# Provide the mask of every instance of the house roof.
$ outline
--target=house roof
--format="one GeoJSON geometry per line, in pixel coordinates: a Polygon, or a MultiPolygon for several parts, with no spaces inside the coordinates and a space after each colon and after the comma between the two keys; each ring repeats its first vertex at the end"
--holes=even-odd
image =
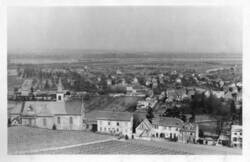
{"type": "Polygon", "coordinates": [[[183,123],[184,123],[181,119],[169,117],[157,117],[159,118],[154,118],[152,122],[154,125],[165,126],[165,127],[169,126],[182,128],[183,127],[183,123]]]}
{"type": "Polygon", "coordinates": [[[122,112],[106,111],[92,111],[88,113],[86,113],[86,117],[88,121],[103,120],[107,120],[124,121],[130,121],[131,118],[133,114],[128,112],[122,112]]]}

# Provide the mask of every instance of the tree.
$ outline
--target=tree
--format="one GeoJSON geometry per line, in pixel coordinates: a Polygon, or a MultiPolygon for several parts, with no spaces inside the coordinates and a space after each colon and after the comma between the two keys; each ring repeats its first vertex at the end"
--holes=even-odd
{"type": "Polygon", "coordinates": [[[147,111],[146,118],[150,121],[148,122],[152,123],[152,119],[154,118],[153,109],[150,107],[149,106],[147,111]]]}
{"type": "Polygon", "coordinates": [[[231,114],[235,114],[236,112],[236,106],[234,100],[232,100],[230,106],[230,108],[231,114]]]}

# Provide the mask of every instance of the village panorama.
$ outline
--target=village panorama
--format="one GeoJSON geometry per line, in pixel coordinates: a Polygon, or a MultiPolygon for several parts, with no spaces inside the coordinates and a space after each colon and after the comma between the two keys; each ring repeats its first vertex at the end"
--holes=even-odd
{"type": "MultiPolygon", "coordinates": [[[[242,57],[238,54],[227,52],[182,52],[178,53],[153,51],[145,49],[141,50],[123,50],[119,48],[119,41],[115,44],[108,35],[103,43],[102,38],[95,40],[110,47],[113,42],[112,50],[86,50],[63,47],[52,50],[8,50],[8,57],[8,147],[8,155],[27,154],[143,154],[148,155],[155,154],[178,155],[201,155],[206,154],[221,155],[242,154],[242,136],[242,57]]],[[[136,30],[138,35],[128,35],[141,43],[140,39],[145,32],[136,30]]],[[[68,27],[73,31],[76,27],[71,25],[54,30],[55,33],[68,27]]],[[[107,33],[104,23],[103,29],[98,31],[93,37],[97,37],[102,31],[107,33]]],[[[32,40],[29,44],[37,39],[30,39],[31,35],[26,35],[22,41],[32,40]]],[[[121,34],[119,38],[129,43],[130,39],[121,34]]],[[[14,34],[14,27],[8,27],[10,33],[14,34]]],[[[118,26],[109,26],[117,29],[113,32],[120,32],[118,26]]],[[[156,37],[152,36],[147,38],[157,41],[156,37]]],[[[112,16],[119,16],[118,11],[114,12],[112,16]]],[[[35,33],[39,33],[40,27],[36,27],[35,33]]],[[[193,38],[183,34],[192,42],[193,38]]],[[[125,18],[118,19],[126,24],[125,18]]],[[[18,27],[17,31],[21,33],[22,27],[18,27]]],[[[46,37],[50,39],[49,28],[46,37]]],[[[177,37],[168,33],[167,37],[177,37]]],[[[50,42],[48,46],[57,44],[54,42],[50,42]]],[[[38,15],[39,11],[31,11],[38,15]]],[[[18,21],[24,21],[24,16],[18,21]]],[[[154,34],[157,35],[156,31],[152,28],[154,34]]],[[[107,24],[112,22],[108,18],[107,24]]],[[[145,28],[149,27],[145,22],[145,28]]],[[[128,30],[134,26],[128,26],[128,30]]],[[[63,44],[61,40],[57,41],[63,44]]]]}

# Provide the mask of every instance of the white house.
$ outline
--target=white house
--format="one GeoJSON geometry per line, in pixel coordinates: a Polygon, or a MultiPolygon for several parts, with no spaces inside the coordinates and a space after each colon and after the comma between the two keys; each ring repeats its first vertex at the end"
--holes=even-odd
{"type": "Polygon", "coordinates": [[[231,128],[231,146],[236,147],[240,147],[241,149],[242,145],[242,126],[240,125],[232,125],[231,128]]]}
{"type": "Polygon", "coordinates": [[[106,133],[116,135],[121,135],[129,137],[127,138],[132,138],[133,119],[133,114],[132,114],[128,112],[121,112],[105,111],[101,111],[104,113],[99,113],[98,117],[97,118],[97,131],[102,133],[106,133]]]}
{"type": "Polygon", "coordinates": [[[152,121],[152,123],[154,130],[152,133],[153,136],[157,138],[166,138],[171,140],[173,139],[177,141],[181,134],[180,133],[181,130],[183,126],[184,122],[181,120],[177,118],[165,117],[161,117],[157,118],[154,118],[152,121]]]}

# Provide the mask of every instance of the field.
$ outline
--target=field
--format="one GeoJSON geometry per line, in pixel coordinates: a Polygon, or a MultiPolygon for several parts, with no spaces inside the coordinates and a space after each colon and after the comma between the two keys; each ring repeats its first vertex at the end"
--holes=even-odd
{"type": "Polygon", "coordinates": [[[8,129],[8,153],[11,154],[160,154],[173,155],[180,154],[178,155],[189,154],[241,154],[241,150],[229,148],[202,145],[186,144],[177,143],[164,141],[154,141],[132,140],[125,141],[123,140],[119,140],[111,136],[106,135],[102,135],[89,132],[81,131],[56,131],[44,129],[23,127],[12,127],[8,129]]]}
{"type": "Polygon", "coordinates": [[[11,154],[19,154],[23,152],[28,152],[33,150],[37,150],[45,148],[58,147],[67,145],[71,145],[96,141],[102,140],[113,139],[113,137],[105,135],[95,134],[89,132],[81,131],[68,131],[52,130],[35,128],[23,127],[11,127],[9,128],[8,129],[8,153],[11,154]]]}

